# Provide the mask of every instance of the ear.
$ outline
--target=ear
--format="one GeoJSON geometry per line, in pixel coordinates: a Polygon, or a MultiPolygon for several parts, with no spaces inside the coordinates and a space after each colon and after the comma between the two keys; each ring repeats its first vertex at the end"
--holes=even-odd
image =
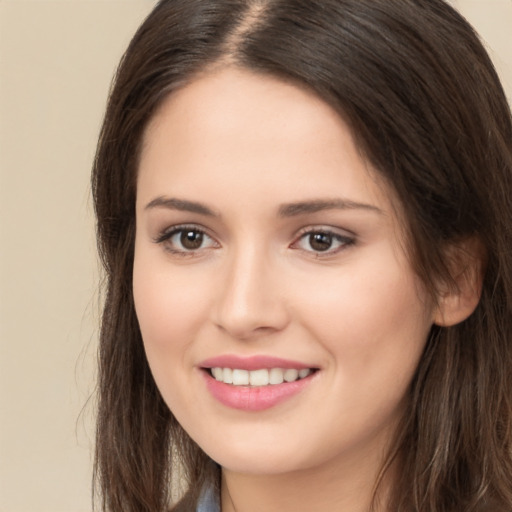
{"type": "Polygon", "coordinates": [[[449,247],[446,254],[446,261],[451,277],[451,283],[445,283],[439,287],[433,321],[438,326],[446,327],[455,325],[463,321],[473,313],[477,306],[481,295],[485,263],[485,250],[480,240],[475,237],[471,237],[449,247]]]}

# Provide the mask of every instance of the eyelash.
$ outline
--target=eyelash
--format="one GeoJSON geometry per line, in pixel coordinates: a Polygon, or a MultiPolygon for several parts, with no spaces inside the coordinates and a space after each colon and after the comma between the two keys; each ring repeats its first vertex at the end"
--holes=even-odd
{"type": "Polygon", "coordinates": [[[172,238],[177,235],[183,236],[186,233],[193,233],[207,239],[211,240],[217,248],[219,245],[201,228],[195,225],[178,225],[164,231],[155,239],[155,243],[164,245],[166,251],[182,257],[194,257],[198,251],[205,248],[199,246],[196,250],[184,248],[182,249],[176,249],[175,246],[172,242],[172,238]]]}
{"type": "Polygon", "coordinates": [[[335,255],[351,246],[355,244],[356,240],[354,236],[343,235],[328,228],[315,227],[313,228],[306,228],[300,232],[298,238],[291,245],[292,248],[297,248],[311,254],[316,258],[324,258],[335,255]],[[309,244],[311,244],[311,237],[316,236],[317,235],[328,237],[331,246],[324,250],[309,250],[298,247],[302,242],[309,239],[309,244]],[[336,242],[339,244],[336,248],[332,249],[332,244],[336,242]]]}
{"type": "MultiPolygon", "coordinates": [[[[155,239],[155,243],[164,245],[166,250],[174,255],[185,257],[191,257],[196,256],[198,252],[205,249],[217,248],[221,246],[201,228],[194,225],[178,225],[164,231],[155,239]],[[171,243],[172,238],[177,235],[183,236],[186,232],[202,237],[201,242],[201,246],[196,249],[176,249],[175,244],[171,243]],[[210,247],[201,247],[205,238],[214,243],[210,247]]],[[[314,228],[307,228],[300,232],[296,240],[289,246],[293,249],[297,249],[312,254],[317,258],[328,257],[336,254],[355,244],[356,240],[353,236],[342,235],[330,229],[314,228]],[[326,237],[331,246],[323,250],[305,249],[300,247],[301,242],[308,239],[311,247],[311,237],[318,235],[326,237]],[[335,249],[332,249],[332,244],[336,242],[339,244],[335,249]]],[[[316,240],[320,243],[322,241],[316,240]]]]}

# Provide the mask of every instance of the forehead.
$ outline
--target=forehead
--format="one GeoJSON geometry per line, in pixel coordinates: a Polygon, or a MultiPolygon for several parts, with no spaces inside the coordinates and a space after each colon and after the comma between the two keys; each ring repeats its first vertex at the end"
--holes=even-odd
{"type": "MultiPolygon", "coordinates": [[[[291,143],[300,138],[314,142],[316,134],[331,138],[339,128],[346,129],[345,124],[339,115],[325,102],[312,92],[303,87],[267,75],[263,75],[234,67],[215,68],[209,72],[203,73],[167,97],[151,120],[145,132],[144,141],[144,148],[157,141],[158,134],[166,130],[168,135],[192,136],[198,138],[214,134],[220,139],[224,137],[232,140],[235,133],[243,130],[243,135],[252,135],[252,139],[246,139],[247,143],[261,142],[265,144],[276,141],[276,131],[279,131],[279,139],[282,144],[286,136],[291,143]]],[[[335,140],[336,145],[341,140],[335,140]]]]}
{"type": "Polygon", "coordinates": [[[151,188],[155,195],[159,188],[174,188],[187,193],[193,188],[194,194],[210,198],[220,182],[227,184],[235,191],[244,194],[244,188],[257,192],[255,196],[260,202],[265,198],[278,200],[278,194],[286,195],[283,201],[303,200],[305,195],[312,197],[325,197],[333,194],[347,196],[354,201],[376,202],[389,209],[390,192],[378,175],[361,155],[350,130],[342,118],[330,105],[308,90],[272,77],[234,68],[226,68],[201,76],[167,98],[149,124],[145,133],[139,172],[139,193],[151,188]]]}

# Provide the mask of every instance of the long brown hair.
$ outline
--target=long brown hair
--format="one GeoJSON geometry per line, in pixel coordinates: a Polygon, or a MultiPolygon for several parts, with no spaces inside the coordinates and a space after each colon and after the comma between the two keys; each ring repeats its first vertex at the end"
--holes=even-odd
{"type": "Polygon", "coordinates": [[[99,249],[106,275],[106,293],[99,352],[99,401],[95,470],[101,509],[112,512],[160,512],[168,509],[172,470],[178,462],[183,468],[191,505],[203,484],[215,485],[216,467],[182,429],[161,398],[149,370],[134,309],[132,290],[137,165],[144,129],[164,98],[213,64],[235,65],[288,80],[309,88],[335,108],[350,125],[362,153],[394,189],[406,219],[411,259],[418,274],[434,294],[437,282],[450,280],[445,247],[469,237],[478,238],[487,257],[481,300],[474,314],[456,327],[433,327],[410,390],[408,409],[389,457],[399,461],[399,471],[392,490],[390,510],[401,512],[512,511],[512,127],[510,110],[494,69],[475,32],[459,14],[442,0],[161,0],[136,33],[116,73],[100,138],[92,177],[99,249]]]}

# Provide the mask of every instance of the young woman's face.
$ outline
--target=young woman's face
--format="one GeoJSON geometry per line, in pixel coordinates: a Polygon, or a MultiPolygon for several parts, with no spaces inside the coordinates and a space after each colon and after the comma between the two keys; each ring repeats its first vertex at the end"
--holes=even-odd
{"type": "Polygon", "coordinates": [[[275,79],[226,68],[200,78],[167,99],[146,131],[138,178],[137,226],[133,283],[136,309],[150,367],[162,396],[185,430],[212,458],[231,471],[271,474],[341,464],[382,453],[404,406],[404,398],[423,349],[434,316],[433,306],[404,254],[403,232],[389,193],[356,149],[349,129],[332,108],[307,91],[275,79]]]}

